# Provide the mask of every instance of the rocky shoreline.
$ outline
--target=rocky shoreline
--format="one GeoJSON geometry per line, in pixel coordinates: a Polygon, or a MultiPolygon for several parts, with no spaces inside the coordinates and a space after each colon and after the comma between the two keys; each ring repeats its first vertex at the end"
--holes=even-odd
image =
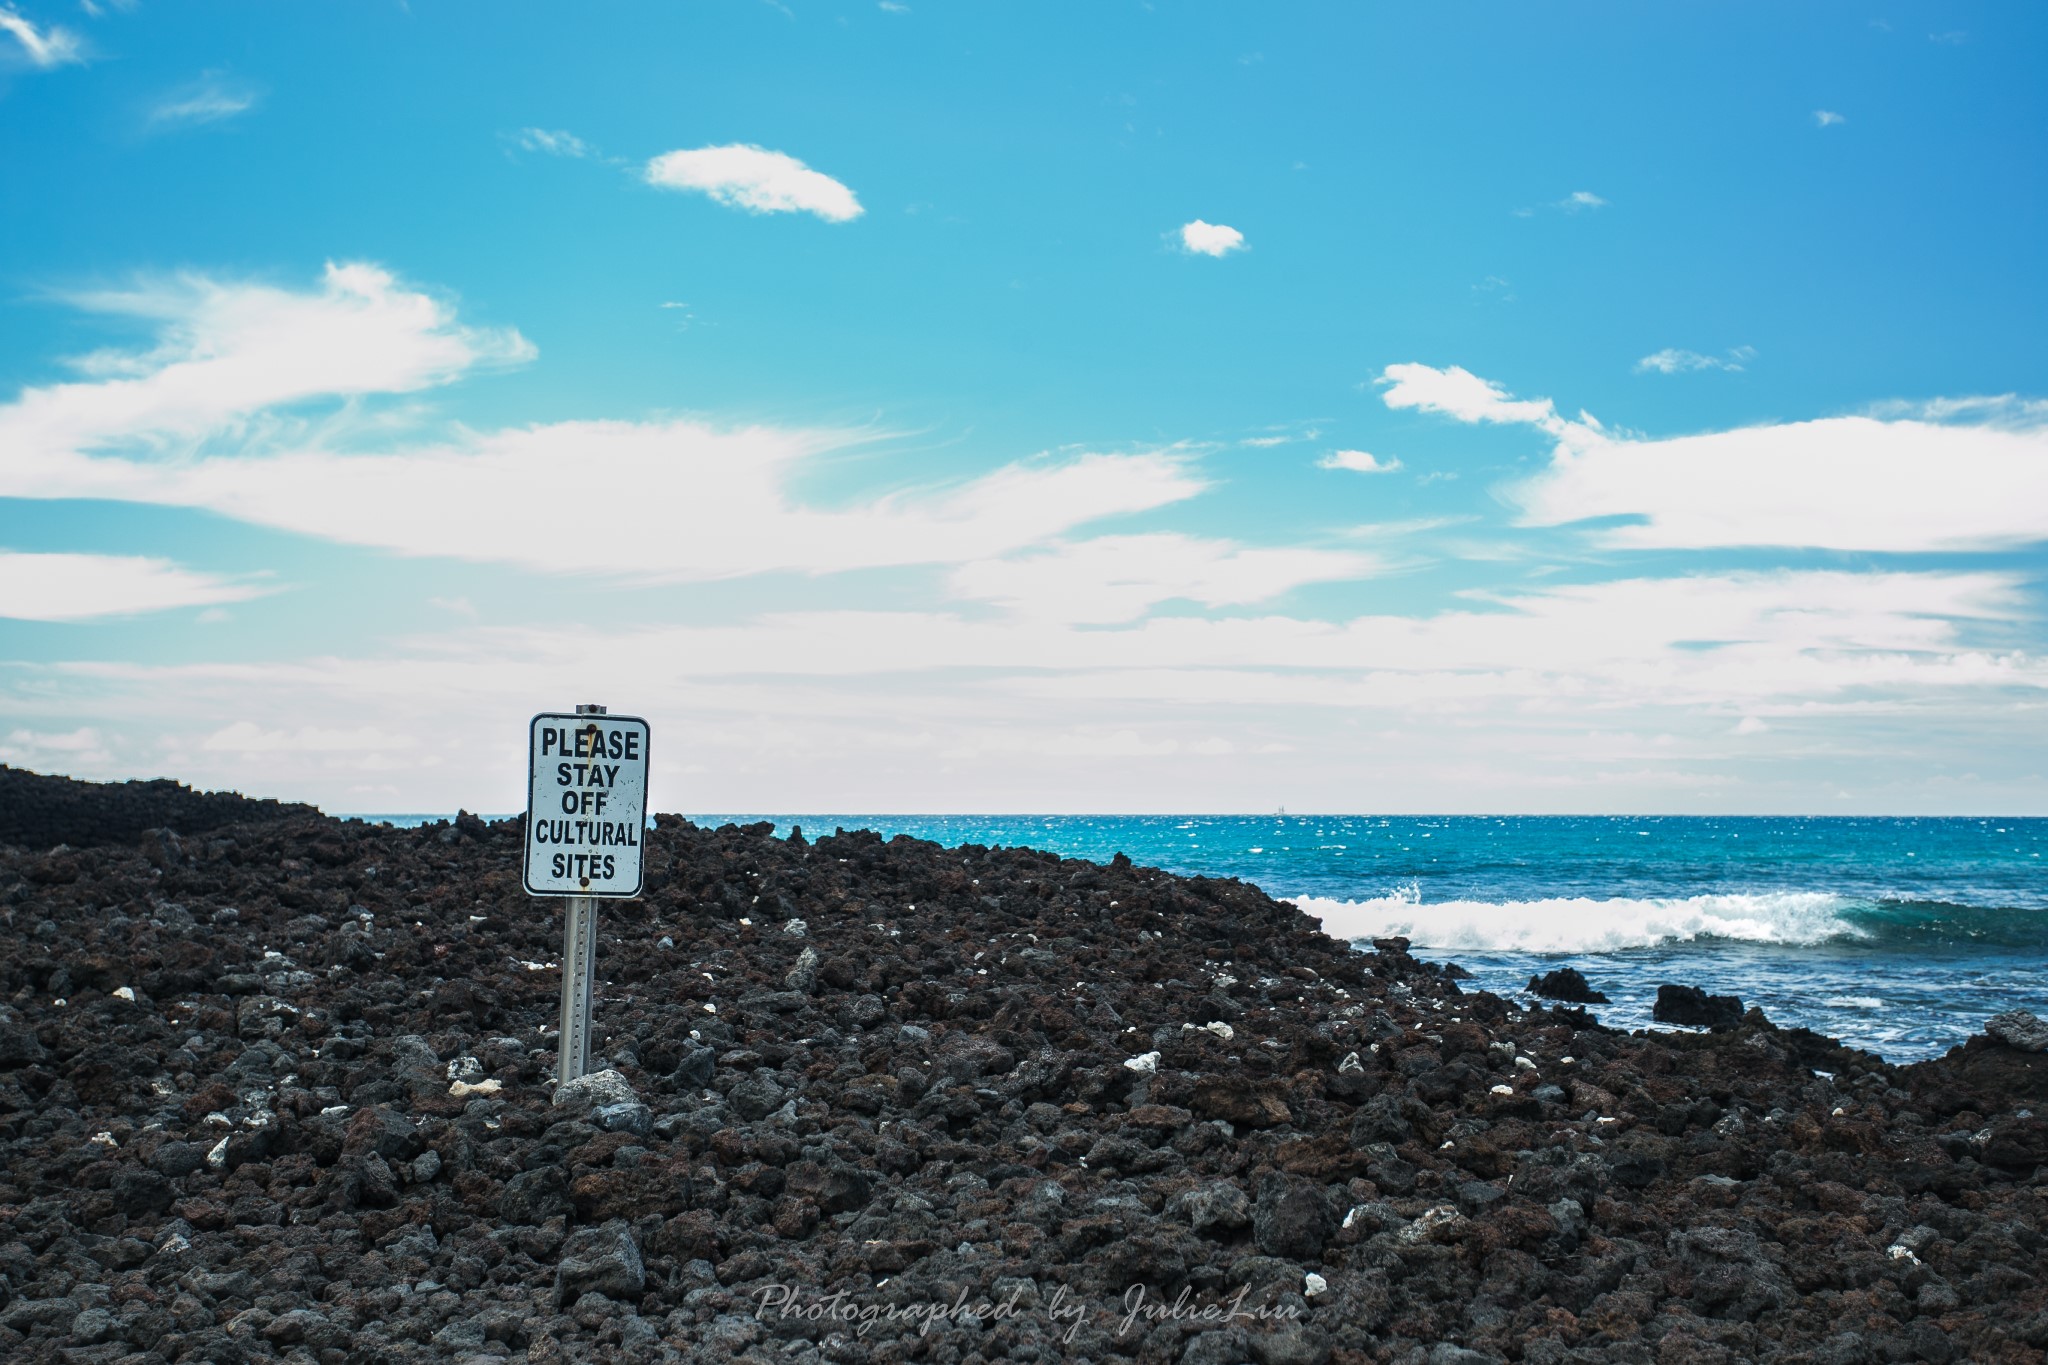
{"type": "Polygon", "coordinates": [[[1713,1031],[1620,1035],[1585,1010],[1461,991],[1456,969],[1415,959],[1398,939],[1358,953],[1252,886],[1016,849],[955,848],[858,832],[777,840],[767,825],[704,829],[664,816],[649,838],[646,898],[603,907],[597,1035],[606,1070],[558,1094],[551,1083],[561,912],[521,892],[516,821],[394,829],[173,787],[102,786],[0,771],[0,1057],[0,1358],[60,1362],[578,1360],[1393,1362],[2039,1362],[2048,1343],[2042,1200],[2048,1185],[2048,1033],[2019,1016],[1936,1061],[1901,1068],[1751,1012],[1713,1031]]]}

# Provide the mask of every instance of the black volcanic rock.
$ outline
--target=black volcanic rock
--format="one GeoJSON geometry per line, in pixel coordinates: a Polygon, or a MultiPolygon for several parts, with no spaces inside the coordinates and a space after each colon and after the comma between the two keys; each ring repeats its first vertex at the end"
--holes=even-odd
{"type": "Polygon", "coordinates": [[[1593,989],[1582,974],[1575,968],[1567,966],[1539,975],[1532,976],[1527,989],[1533,994],[1543,997],[1573,1003],[1609,1003],[1609,997],[1593,989]]]}
{"type": "Polygon", "coordinates": [[[1459,985],[1396,938],[1360,954],[1249,885],[1038,853],[850,833],[777,841],[767,825],[706,829],[663,815],[648,836],[646,897],[601,907],[595,1048],[618,1073],[581,1103],[552,1103],[561,911],[520,891],[518,821],[388,829],[247,802],[239,823],[133,811],[123,785],[81,789],[64,842],[0,846],[0,1358],[33,1362],[388,1361],[499,1357],[511,1365],[675,1359],[1432,1362],[2040,1360],[2048,1308],[2039,1194],[2048,1143],[2048,1056],[1985,1033],[1936,1061],[1900,1068],[1812,1033],[1708,1005],[1717,1032],[1620,1034],[1568,1006],[1528,1010],[1459,985]],[[1149,1302],[1244,1315],[1125,1320],[1136,1289],[1149,1302]]]}
{"type": "Polygon", "coordinates": [[[1657,1022],[1715,1029],[1730,1029],[1742,1022],[1745,1007],[1739,997],[1710,995],[1700,988],[1683,985],[1663,984],[1658,987],[1652,1015],[1657,1022]]]}
{"type": "Polygon", "coordinates": [[[178,844],[177,834],[207,833],[227,825],[317,814],[311,806],[252,799],[226,792],[203,793],[167,779],[113,783],[90,783],[0,765],[0,842],[43,851],[59,845],[86,846],[133,842],[147,832],[157,834],[152,846],[162,855],[178,844]]]}

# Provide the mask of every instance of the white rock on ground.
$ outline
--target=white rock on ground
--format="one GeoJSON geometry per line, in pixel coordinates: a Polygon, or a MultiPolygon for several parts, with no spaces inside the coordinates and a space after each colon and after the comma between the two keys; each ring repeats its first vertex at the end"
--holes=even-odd
{"type": "Polygon", "coordinates": [[[638,1102],[638,1096],[624,1076],[616,1070],[607,1068],[558,1085],[553,1096],[553,1103],[559,1105],[575,1102],[587,1102],[602,1105],[638,1102]]]}

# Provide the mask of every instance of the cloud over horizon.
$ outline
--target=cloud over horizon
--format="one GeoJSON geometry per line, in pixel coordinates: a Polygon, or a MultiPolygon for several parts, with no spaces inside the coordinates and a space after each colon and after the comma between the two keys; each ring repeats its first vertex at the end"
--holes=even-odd
{"type": "MultiPolygon", "coordinates": [[[[1431,605],[1389,608],[1375,594],[1440,557],[1484,565],[1487,552],[1433,532],[1480,537],[1475,515],[1409,518],[1399,558],[1360,548],[1355,507],[1399,509],[1420,480],[1323,480],[1331,506],[1291,503],[1282,534],[1254,535],[1238,509],[1280,465],[1383,475],[1402,462],[1350,446],[1224,478],[1231,442],[952,461],[907,478],[880,468],[827,497],[811,481],[821,468],[890,457],[877,431],[653,414],[479,425],[442,421],[422,396],[539,356],[521,331],[470,323],[453,302],[365,262],[335,262],[301,287],[187,274],[71,297],[81,311],[149,329],[143,341],[75,356],[63,381],[27,386],[0,407],[0,497],[116,501],[198,510],[327,544],[572,582],[600,577],[652,609],[644,623],[513,620],[419,573],[433,627],[278,657],[168,663],[79,658],[18,670],[0,689],[23,723],[4,751],[110,774],[139,764],[286,793],[392,790],[400,804],[481,803],[459,784],[533,696],[568,695],[601,658],[606,679],[726,764],[729,792],[911,796],[943,781],[978,804],[1090,764],[1117,803],[1169,802],[1191,782],[1244,783],[1309,772],[1338,801],[1338,775],[1400,761],[1429,771],[1405,787],[1448,809],[1455,774],[1498,791],[1501,763],[1524,763],[1521,792],[1707,789],[1724,745],[1778,746],[1802,734],[1940,707],[1951,723],[1991,728],[2048,693],[2048,661],[2010,643],[2034,607],[2034,584],[2010,567],[1696,568],[1651,573],[1600,558],[1638,550],[1768,546],[1963,553],[2048,539],[2042,408],[2009,394],[1926,401],[1842,416],[1658,438],[1626,431],[1454,365],[1387,364],[1374,385],[1385,410],[1537,434],[1549,460],[1498,490],[1505,564],[1543,533],[1582,547],[1551,578],[1457,587],[1431,605]],[[564,506],[590,487],[633,490],[605,503],[601,534],[565,533],[564,506]],[[1683,735],[1670,769],[1602,766],[1647,754],[1650,733],[1683,735]],[[718,612],[661,585],[753,584],[718,612]],[[830,587],[838,576],[887,571],[887,591],[830,587]],[[1343,753],[1327,770],[1285,755],[1343,753]],[[1957,471],[1975,498],[1942,492],[1957,471]],[[1606,736],[1573,754],[1568,734],[1606,736]]],[[[167,556],[0,552],[0,616],[81,632],[123,615],[260,600],[278,579],[197,571],[167,556]]],[[[1285,427],[1321,442],[1322,421],[1285,427]]]]}
{"type": "MultiPolygon", "coordinates": [[[[35,668],[25,677],[43,694],[91,691],[98,737],[122,734],[178,696],[177,720],[151,758],[192,779],[237,782],[265,793],[379,791],[396,776],[435,807],[508,808],[516,801],[521,723],[537,698],[588,694],[593,660],[603,660],[607,692],[669,731],[682,726],[703,769],[664,769],[655,796],[659,809],[890,809],[943,781],[967,809],[1049,809],[1032,799],[1086,782],[1093,809],[1185,809],[1191,784],[1222,806],[1217,791],[1305,793],[1316,809],[1385,809],[1389,782],[1409,809],[1493,809],[1509,786],[1527,807],[1581,809],[1589,796],[1701,791],[1723,781],[1730,735],[1767,747],[1849,726],[1940,716],[1943,728],[1995,729],[2048,694],[2048,660],[1969,645],[1965,626],[2005,622],[2026,610],[2015,574],[1803,572],[1687,576],[1529,589],[1414,617],[1370,614],[1329,623],[1270,614],[1220,619],[1168,616],[1114,625],[1039,617],[986,621],[959,610],[776,611],[733,624],[618,629],[469,627],[376,651],[300,660],[144,665],[84,662],[35,668]],[[1294,756],[1311,750],[1342,760],[1336,769],[1303,768],[1294,756]]],[[[13,687],[16,713],[55,733],[58,714],[13,687]]],[[[106,771],[138,761],[134,749],[102,737],[106,771]]],[[[404,809],[367,795],[340,809],[404,809]]]]}

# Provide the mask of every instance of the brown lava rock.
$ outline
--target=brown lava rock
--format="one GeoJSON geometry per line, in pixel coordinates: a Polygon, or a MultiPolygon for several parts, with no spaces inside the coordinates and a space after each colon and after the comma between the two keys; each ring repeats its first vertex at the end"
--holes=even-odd
{"type": "Polygon", "coordinates": [[[665,815],[649,837],[646,898],[602,908],[598,1048],[624,1084],[572,1104],[551,1102],[560,911],[520,891],[518,822],[456,821],[405,831],[154,784],[96,787],[10,771],[0,783],[0,908],[0,1359],[83,1363],[723,1360],[1442,1362],[2039,1361],[2048,1337],[2042,1194],[2048,1138],[2043,1054],[1980,1036],[1940,1060],[1902,1069],[1750,1011],[1713,1033],[1622,1036],[1573,1011],[1518,1009],[1387,939],[1361,954],[1249,885],[1015,849],[942,846],[861,832],[776,840],[767,825],[705,829],[665,815]]]}

